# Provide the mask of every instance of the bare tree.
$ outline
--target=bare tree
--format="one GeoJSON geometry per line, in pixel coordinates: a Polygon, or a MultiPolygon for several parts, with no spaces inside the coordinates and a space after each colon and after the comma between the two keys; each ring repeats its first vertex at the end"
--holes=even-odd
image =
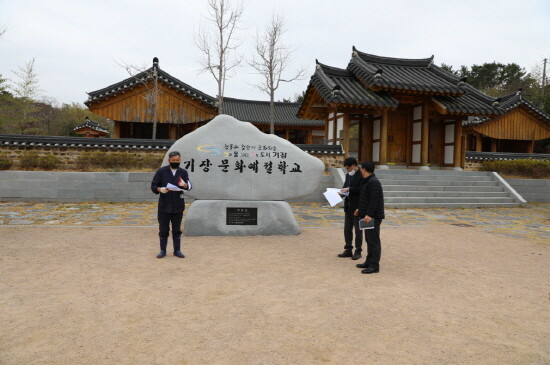
{"type": "Polygon", "coordinates": [[[295,49],[282,43],[282,37],[286,31],[282,17],[274,14],[273,13],[271,22],[265,29],[263,34],[256,36],[255,54],[249,64],[261,77],[261,81],[255,86],[270,96],[270,133],[274,135],[274,123],[275,117],[274,106],[275,92],[279,87],[281,82],[291,82],[302,78],[305,72],[304,68],[296,71],[289,77],[284,78],[283,74],[290,64],[292,60],[292,55],[295,49]]]}
{"type": "Polygon", "coordinates": [[[240,44],[235,38],[235,31],[237,30],[243,14],[243,9],[242,2],[233,7],[227,0],[208,0],[209,9],[207,19],[211,26],[208,30],[201,27],[195,35],[195,43],[204,55],[201,61],[201,72],[208,72],[213,76],[217,83],[218,89],[217,101],[218,105],[218,114],[221,114],[223,110],[223,99],[226,80],[230,78],[232,70],[240,64],[242,60],[242,56],[238,56],[232,57],[232,54],[240,44]]]}
{"type": "Polygon", "coordinates": [[[160,94],[160,90],[158,82],[158,66],[159,62],[157,57],[154,57],[153,62],[153,68],[148,69],[146,65],[138,66],[116,61],[118,65],[125,69],[129,75],[145,87],[146,91],[143,97],[145,100],[148,107],[146,115],[152,115],[153,128],[152,133],[152,139],[156,140],[158,117],[158,101],[160,94]]]}
{"type": "Polygon", "coordinates": [[[12,89],[17,97],[17,102],[20,114],[19,127],[21,134],[37,134],[36,125],[35,127],[36,120],[35,113],[37,110],[35,103],[37,97],[41,90],[39,84],[39,80],[34,68],[35,58],[26,63],[24,67],[19,66],[17,71],[12,71],[19,79],[12,81],[13,85],[12,89]]]}

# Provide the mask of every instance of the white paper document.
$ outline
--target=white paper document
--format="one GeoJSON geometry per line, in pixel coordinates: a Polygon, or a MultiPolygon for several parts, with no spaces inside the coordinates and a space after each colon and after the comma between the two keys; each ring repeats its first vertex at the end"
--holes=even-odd
{"type": "Polygon", "coordinates": [[[171,184],[172,183],[167,183],[167,184],[166,188],[170,190],[171,191],[184,191],[184,190],[175,185],[171,184]]]}
{"type": "Polygon", "coordinates": [[[350,194],[346,192],[346,193],[341,192],[341,189],[339,188],[327,188],[327,191],[335,191],[341,196],[347,197],[350,194]]]}
{"type": "Polygon", "coordinates": [[[339,189],[329,188],[327,188],[327,191],[323,194],[331,206],[334,206],[339,203],[343,201],[343,200],[339,193],[339,189]]]}
{"type": "Polygon", "coordinates": [[[374,223],[374,219],[370,219],[372,220],[367,223],[363,220],[365,219],[360,219],[359,222],[359,226],[360,230],[374,229],[375,228],[374,223]]]}

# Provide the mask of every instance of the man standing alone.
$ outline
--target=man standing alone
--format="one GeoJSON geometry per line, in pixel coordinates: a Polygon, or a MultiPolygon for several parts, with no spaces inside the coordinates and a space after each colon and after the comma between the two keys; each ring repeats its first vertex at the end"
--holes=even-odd
{"type": "Polygon", "coordinates": [[[344,166],[347,171],[344,184],[341,193],[348,193],[349,195],[345,198],[344,203],[345,220],[344,225],[344,234],[345,244],[344,251],[337,257],[352,257],[353,260],[357,260],[361,257],[362,247],[362,234],[359,228],[359,217],[353,214],[357,208],[358,208],[362,177],[358,170],[358,164],[356,158],[350,157],[345,159],[344,166]],[[355,231],[355,251],[352,255],[353,243],[353,231],[355,231]]]}
{"type": "Polygon", "coordinates": [[[363,269],[361,273],[366,274],[379,273],[379,264],[381,256],[380,225],[385,216],[384,209],[384,202],[382,185],[374,173],[374,162],[365,162],[361,164],[361,173],[364,179],[361,190],[359,201],[359,206],[355,213],[358,217],[368,223],[374,220],[374,229],[365,229],[365,237],[367,244],[367,248],[368,252],[366,260],[363,264],[357,264],[356,266],[363,269]]]}
{"type": "Polygon", "coordinates": [[[160,251],[156,258],[162,258],[166,256],[167,243],[170,230],[170,222],[172,225],[172,232],[174,255],[180,258],[185,257],[181,251],[181,225],[185,204],[183,191],[171,190],[167,188],[167,184],[171,184],[187,191],[191,190],[191,183],[189,179],[188,172],[184,169],[180,168],[181,156],[179,152],[175,151],[169,153],[168,166],[164,166],[157,170],[151,184],[151,190],[156,194],[160,194],[158,202],[158,214],[160,247],[160,251]]]}

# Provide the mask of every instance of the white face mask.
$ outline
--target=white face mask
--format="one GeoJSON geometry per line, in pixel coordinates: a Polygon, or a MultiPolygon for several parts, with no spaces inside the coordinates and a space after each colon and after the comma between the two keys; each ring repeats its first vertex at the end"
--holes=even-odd
{"type": "Polygon", "coordinates": [[[351,176],[353,176],[356,172],[356,170],[353,170],[347,173],[351,176]]]}

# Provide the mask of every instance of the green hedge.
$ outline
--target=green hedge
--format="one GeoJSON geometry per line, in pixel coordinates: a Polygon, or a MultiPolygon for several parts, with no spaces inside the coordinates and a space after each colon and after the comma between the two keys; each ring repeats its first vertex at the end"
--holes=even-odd
{"type": "Polygon", "coordinates": [[[88,170],[105,169],[115,171],[125,171],[139,169],[158,169],[162,162],[163,157],[151,156],[150,155],[140,156],[130,152],[108,152],[95,151],[91,152],[84,152],[78,157],[77,164],[79,169],[88,170]]]}
{"type": "Polygon", "coordinates": [[[0,170],[6,170],[10,169],[13,165],[13,164],[12,160],[8,157],[8,155],[4,153],[0,153],[0,170]]]}
{"type": "Polygon", "coordinates": [[[529,178],[550,178],[550,161],[547,161],[524,159],[518,160],[510,160],[488,161],[482,162],[482,170],[487,171],[494,171],[500,174],[505,175],[529,178]]]}
{"type": "Polygon", "coordinates": [[[25,170],[39,169],[42,170],[52,170],[60,168],[62,163],[58,156],[53,154],[49,154],[41,156],[35,151],[28,151],[23,153],[20,160],[20,166],[25,170]]]}

